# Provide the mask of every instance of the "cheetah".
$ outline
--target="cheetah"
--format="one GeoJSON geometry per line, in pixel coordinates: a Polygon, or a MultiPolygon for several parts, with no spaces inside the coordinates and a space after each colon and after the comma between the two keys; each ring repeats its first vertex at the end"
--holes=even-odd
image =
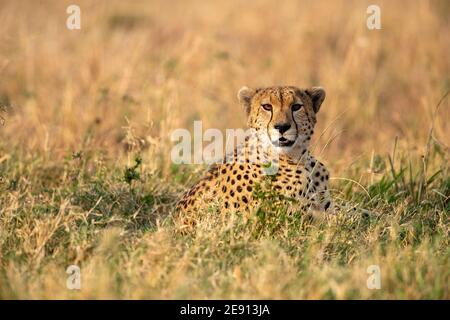
{"type": "Polygon", "coordinates": [[[182,220],[189,225],[189,213],[195,213],[213,203],[217,203],[219,211],[250,211],[257,208],[261,200],[255,196],[255,190],[262,185],[282,196],[300,203],[302,209],[331,213],[333,208],[328,185],[329,179],[329,172],[321,162],[315,159],[308,149],[316,122],[316,116],[325,98],[325,90],[320,87],[302,89],[292,86],[278,86],[254,89],[243,87],[238,91],[238,98],[247,116],[247,125],[251,130],[251,134],[247,135],[243,144],[235,148],[233,154],[222,161],[211,166],[202,179],[183,195],[177,205],[177,211],[182,220]]]}

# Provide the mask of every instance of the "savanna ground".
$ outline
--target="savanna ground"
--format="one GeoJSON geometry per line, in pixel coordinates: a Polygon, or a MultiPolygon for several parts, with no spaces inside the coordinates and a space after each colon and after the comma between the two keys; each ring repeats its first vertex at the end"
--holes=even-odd
{"type": "Polygon", "coordinates": [[[223,298],[450,299],[449,229],[450,193],[449,160],[450,114],[448,93],[450,86],[450,6],[448,1],[376,1],[381,8],[382,30],[366,29],[366,8],[375,1],[166,1],[77,1],[0,1],[0,93],[1,116],[0,141],[0,299],[71,298],[223,298]],[[172,165],[170,133],[175,127],[192,129],[194,120],[202,119],[204,128],[243,128],[246,121],[235,94],[242,85],[259,86],[277,84],[322,85],[328,94],[319,114],[313,153],[330,168],[335,202],[355,204],[373,211],[373,215],[340,214],[322,221],[308,219],[303,215],[288,216],[268,198],[258,214],[233,214],[221,217],[212,210],[198,213],[198,225],[188,233],[180,233],[172,218],[177,197],[203,173],[204,165],[172,165]],[[67,290],[65,270],[70,264],[81,267],[82,290],[67,290]],[[81,7],[81,30],[66,29],[66,6],[75,3],[81,7]],[[381,290],[369,290],[366,285],[369,265],[379,265],[381,273],[381,290]]]}

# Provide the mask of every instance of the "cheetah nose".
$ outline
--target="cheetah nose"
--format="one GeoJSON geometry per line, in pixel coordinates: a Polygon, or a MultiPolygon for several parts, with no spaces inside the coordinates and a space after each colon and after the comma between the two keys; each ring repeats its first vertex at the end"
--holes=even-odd
{"type": "Polygon", "coordinates": [[[274,128],[280,132],[282,134],[286,132],[286,131],[290,129],[291,125],[287,123],[278,123],[274,125],[274,128]]]}

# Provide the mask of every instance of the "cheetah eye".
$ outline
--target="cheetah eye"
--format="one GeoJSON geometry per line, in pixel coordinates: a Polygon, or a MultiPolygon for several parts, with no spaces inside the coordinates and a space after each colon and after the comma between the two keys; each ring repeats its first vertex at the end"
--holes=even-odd
{"type": "Polygon", "coordinates": [[[303,108],[303,105],[301,104],[293,104],[291,107],[292,111],[297,111],[301,109],[302,106],[303,108]]]}
{"type": "Polygon", "coordinates": [[[263,104],[261,105],[264,110],[268,111],[272,111],[272,105],[270,104],[263,104]]]}

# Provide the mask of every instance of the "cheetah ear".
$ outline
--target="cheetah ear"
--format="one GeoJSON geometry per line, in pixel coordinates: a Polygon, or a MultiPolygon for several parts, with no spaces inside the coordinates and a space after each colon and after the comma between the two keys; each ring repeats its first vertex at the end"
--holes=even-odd
{"type": "Polygon", "coordinates": [[[256,91],[253,89],[252,89],[245,86],[241,88],[238,93],[238,97],[239,101],[244,108],[247,114],[247,116],[250,112],[251,106],[251,101],[256,91]]]}
{"type": "Polygon", "coordinates": [[[326,95],[325,90],[321,87],[313,87],[311,88],[306,90],[306,92],[311,98],[313,105],[314,112],[317,113],[319,110],[323,101],[324,101],[326,95]]]}

